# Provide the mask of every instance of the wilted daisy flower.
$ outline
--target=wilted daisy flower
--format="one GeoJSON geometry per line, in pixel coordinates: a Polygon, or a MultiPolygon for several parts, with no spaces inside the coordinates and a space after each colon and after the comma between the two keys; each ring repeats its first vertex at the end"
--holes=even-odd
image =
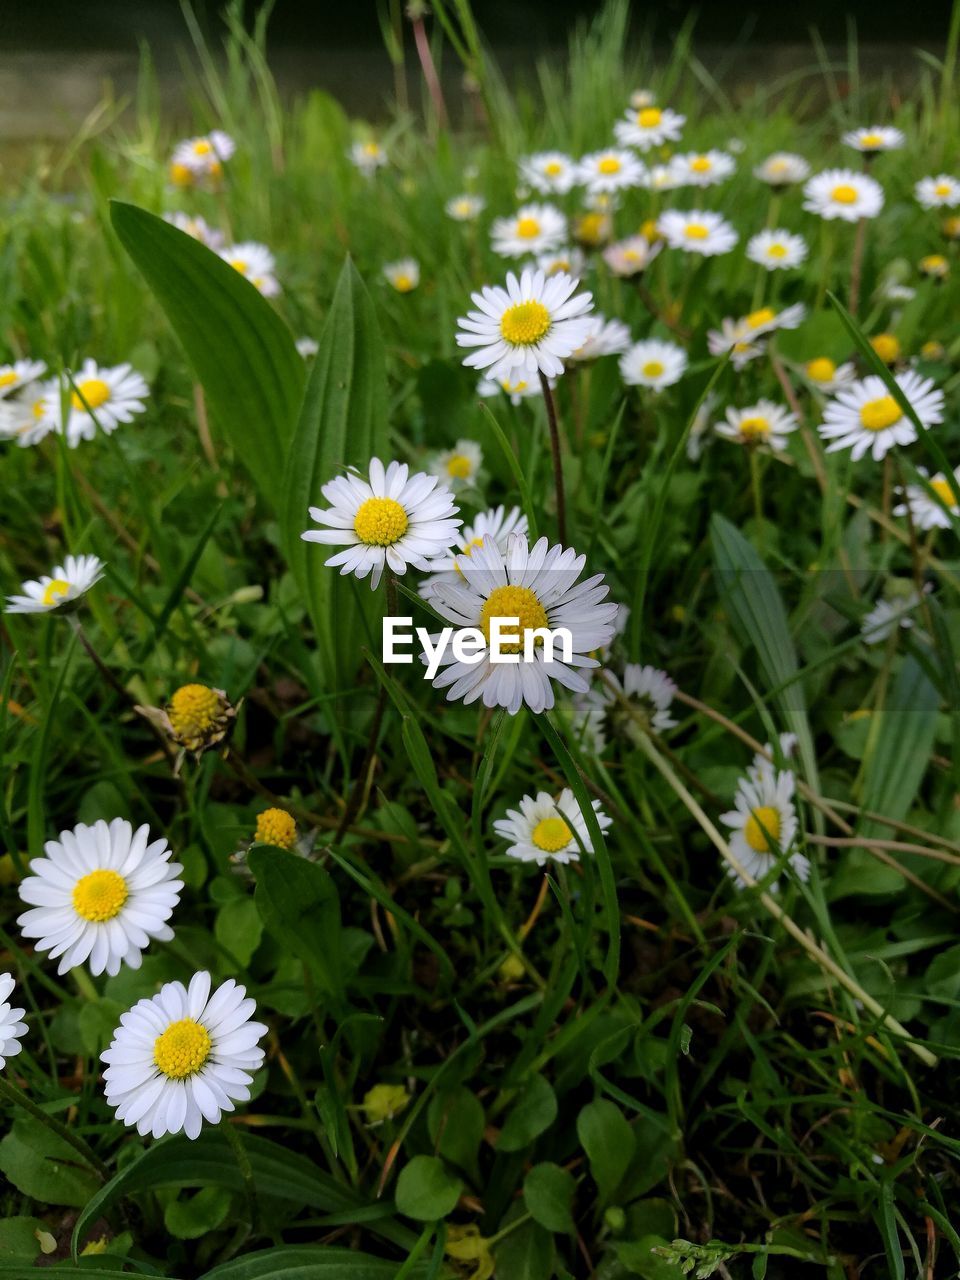
{"type": "Polygon", "coordinates": [[[728,317],[721,320],[721,330],[709,330],[707,336],[708,349],[711,355],[719,357],[730,353],[732,366],[738,371],[751,361],[763,355],[765,350],[765,344],[744,328],[743,321],[728,317]]]}
{"type": "Polygon", "coordinates": [[[902,131],[892,126],[873,125],[868,127],[855,129],[844,133],[842,139],[844,144],[868,155],[900,148],[904,145],[906,139],[902,131]]]}
{"type": "Polygon", "coordinates": [[[717,184],[733,174],[737,165],[732,156],[719,150],[710,150],[706,152],[694,152],[677,155],[671,159],[670,165],[680,184],[706,187],[717,184]]]}
{"type": "Polygon", "coordinates": [[[566,274],[579,280],[583,276],[585,265],[585,260],[583,252],[575,246],[563,246],[549,253],[540,255],[535,259],[535,264],[548,278],[558,274],[566,274]]]}
{"type": "MultiPolygon", "coordinates": [[[[493,823],[496,834],[510,842],[506,854],[522,862],[534,862],[541,867],[550,860],[565,864],[579,861],[581,849],[588,853],[594,852],[585,818],[571,790],[565,787],[557,799],[542,790],[535,796],[526,795],[521,798],[519,810],[508,809],[506,818],[497,820],[493,823]]],[[[613,821],[602,811],[599,800],[593,800],[592,804],[600,829],[605,832],[613,821]]]]}
{"type": "Polygon", "coordinates": [[[622,683],[612,672],[605,672],[603,682],[595,682],[580,702],[582,708],[592,707],[594,711],[594,737],[597,751],[602,750],[608,738],[623,736],[636,744],[649,731],[660,734],[676,726],[677,722],[669,712],[677,690],[675,682],[663,671],[650,665],[627,663],[624,668],[622,683]]]}
{"type": "Polygon", "coordinates": [[[628,325],[617,319],[607,319],[598,313],[594,313],[591,317],[593,324],[585,341],[569,356],[572,361],[583,362],[595,359],[605,355],[620,354],[629,346],[631,337],[628,325]]]}
{"type": "MultiPolygon", "coordinates": [[[[478,380],[477,393],[484,398],[491,397],[504,393],[508,395],[513,405],[518,405],[525,399],[542,395],[542,388],[538,377],[528,378],[521,376],[516,378],[502,377],[495,380],[485,377],[478,380]]],[[[555,380],[550,380],[551,389],[555,384],[555,380]]]]}
{"type": "Polygon", "coordinates": [[[209,226],[203,217],[182,212],[169,212],[164,214],[164,220],[178,229],[212,250],[217,251],[223,246],[224,240],[223,232],[209,226]]]}
{"type": "Polygon", "coordinates": [[[636,235],[610,245],[603,250],[604,261],[613,274],[622,277],[631,277],[644,271],[660,251],[661,243],[652,244],[642,235],[636,235]]]}
{"type": "MultiPolygon", "coordinates": [[[[829,441],[827,453],[849,448],[855,462],[869,451],[877,462],[896,444],[903,445],[912,443],[918,437],[914,423],[902,410],[879,375],[870,375],[839,390],[824,408],[824,421],[818,428],[822,438],[829,441]]],[[[943,420],[944,396],[931,380],[908,370],[894,377],[925,430],[943,420]]]]}
{"type": "Polygon", "coordinates": [[[577,169],[578,181],[592,193],[611,192],[641,185],[646,166],[636,157],[634,152],[624,149],[608,149],[585,155],[580,161],[577,169]]]}
{"type": "Polygon", "coordinates": [[[150,939],[171,940],[174,934],[167,922],[180,898],[182,865],[170,861],[171,852],[164,837],[152,841],[146,824],[134,831],[131,822],[116,817],[109,824],[102,819],[91,826],[80,823],[71,831],[62,831],[58,841],[47,841],[44,846],[46,857],[30,861],[31,874],[19,885],[19,897],[32,908],[17,918],[24,937],[34,940],[35,949],[59,960],[59,974],[89,961],[90,973],[116,975],[124,963],[137,970],[150,939]]]}
{"type": "Polygon", "coordinates": [[[382,1083],[374,1086],[365,1093],[361,1107],[364,1112],[369,1126],[374,1127],[392,1119],[403,1111],[411,1100],[411,1095],[403,1085],[382,1083]]]}
{"type": "Polygon", "coordinates": [[[802,157],[790,152],[778,152],[771,155],[754,169],[754,176],[772,186],[784,186],[804,181],[810,173],[810,164],[802,157]]]}
{"type": "Polygon", "coordinates": [[[374,140],[357,141],[352,144],[348,154],[353,165],[365,176],[369,177],[379,168],[387,165],[389,159],[385,150],[374,140]]]}
{"type": "Polygon", "coordinates": [[[487,201],[481,196],[467,193],[463,193],[448,200],[445,206],[445,211],[449,217],[458,222],[468,222],[476,219],[485,207],[487,201]]]}
{"type": "MultiPolygon", "coordinates": [[[[464,581],[456,584],[438,583],[431,592],[430,602],[443,619],[453,625],[478,629],[489,643],[492,619],[519,619],[518,640],[511,649],[505,642],[500,648],[521,658],[517,663],[490,661],[489,652],[472,665],[459,660],[449,645],[440,659],[440,669],[433,679],[434,687],[447,689],[447,700],[460,699],[469,704],[481,698],[485,707],[502,706],[515,715],[524,703],[537,713],[554,706],[553,680],[575,692],[585,692],[589,685],[576,668],[597,667],[599,662],[588,655],[607,644],[613,636],[617,604],[605,602],[609,589],[600,573],[578,583],[586,558],[570,548],[552,546],[542,537],[531,549],[524,533],[510,533],[504,553],[488,533],[470,556],[456,559],[464,581]],[[567,661],[559,644],[555,649],[552,662],[545,662],[543,637],[534,635],[533,662],[521,659],[527,635],[543,628],[564,628],[569,632],[571,652],[567,661]]],[[[503,623],[504,631],[509,635],[513,628],[503,623]]]]}
{"type": "Polygon", "coordinates": [[[15,988],[15,981],[11,974],[3,972],[0,976],[0,1071],[6,1066],[6,1060],[20,1053],[21,1049],[20,1039],[25,1035],[28,1029],[26,1024],[21,1021],[25,1013],[24,1008],[13,1008],[9,1002],[15,988]]]}
{"type": "Polygon", "coordinates": [[[674,190],[684,185],[683,173],[671,163],[652,165],[647,170],[642,184],[646,189],[656,192],[661,192],[674,190]]]}
{"type": "Polygon", "coordinates": [[[589,249],[594,249],[604,244],[609,240],[612,233],[612,220],[608,212],[603,210],[597,210],[579,215],[574,219],[573,228],[573,236],[576,241],[589,249]]]}
{"type": "Polygon", "coordinates": [[[383,268],[383,275],[398,293],[409,293],[418,286],[420,279],[420,265],[414,258],[406,258],[391,263],[385,264],[383,268]]]}
{"type": "Polygon", "coordinates": [[[935,178],[921,178],[914,188],[914,194],[925,209],[951,209],[960,204],[960,183],[948,173],[941,173],[935,178]]]}
{"type": "MultiPolygon", "coordinates": [[[[938,528],[949,528],[951,524],[950,515],[957,516],[960,512],[960,508],[944,472],[937,473],[931,478],[923,467],[917,467],[917,471],[926,478],[936,497],[932,496],[921,484],[908,484],[904,488],[898,488],[897,493],[905,497],[906,501],[893,508],[894,516],[906,516],[909,512],[913,525],[922,531],[938,528]]],[[[960,483],[960,466],[954,470],[954,478],[960,483]]]]}
{"type": "Polygon", "coordinates": [[[803,366],[803,374],[820,392],[832,393],[856,380],[856,371],[852,362],[846,362],[838,365],[829,357],[815,357],[803,366]]]}
{"type": "Polygon", "coordinates": [[[799,266],[807,258],[808,248],[804,237],[781,230],[764,230],[751,238],[747,245],[746,252],[747,258],[769,270],[786,269],[799,266]]]}
{"type": "Polygon", "coordinates": [[[617,122],[614,128],[616,138],[621,146],[634,147],[644,152],[668,142],[675,141],[680,137],[686,117],[668,108],[660,108],[652,105],[642,107],[638,110],[628,110],[624,119],[617,122]]]}
{"type": "Polygon", "coordinates": [[[0,365],[0,399],[21,392],[24,388],[37,381],[46,371],[46,364],[42,361],[26,359],[21,359],[10,364],[0,365]]]}
{"type": "Polygon", "coordinates": [[[930,254],[921,258],[918,264],[918,268],[921,273],[934,279],[941,280],[948,276],[950,268],[947,258],[941,254],[930,254]]]}
{"type": "Polygon", "coordinates": [[[706,210],[696,210],[688,212],[669,210],[661,214],[656,225],[670,247],[706,256],[720,255],[731,250],[737,242],[738,234],[731,225],[718,213],[706,210]]]}
{"type": "Polygon", "coordinates": [[[313,358],[317,353],[319,349],[319,345],[316,340],[308,336],[300,337],[296,342],[296,349],[299,355],[305,360],[313,358]]]}
{"type": "Polygon", "coordinates": [[[142,999],[122,1016],[109,1048],[103,1052],[105,1098],[121,1122],[155,1138],[183,1131],[190,1140],[198,1137],[204,1121],[217,1124],[224,1112],[233,1112],[236,1102],[248,1101],[253,1075],[262,1065],[265,1051],[258,1044],[269,1028],[251,1020],[257,1005],[232,978],[222,983],[211,996],[211,977],[206,971],[195,974],[186,989],[180,981],[166,983],[154,997],[142,999]]]}
{"type": "Polygon", "coordinates": [[[62,407],[60,387],[56,379],[26,385],[20,394],[0,401],[0,438],[15,440],[22,448],[37,444],[51,432],[60,428],[62,407]]]}
{"type": "MultiPolygon", "coordinates": [[[[866,645],[871,645],[881,643],[889,638],[899,629],[909,630],[915,625],[911,615],[921,603],[922,597],[911,584],[907,586],[896,579],[893,589],[900,585],[905,588],[898,594],[892,594],[889,598],[879,600],[864,618],[861,627],[861,637],[866,645]]],[[[931,591],[931,584],[924,585],[924,595],[931,591]]]]}
{"type": "Polygon", "coordinates": [[[453,449],[445,450],[436,455],[429,468],[430,474],[434,475],[445,485],[454,488],[475,482],[483,460],[482,448],[476,442],[468,439],[459,439],[453,449]]]}
{"type": "Polygon", "coordinates": [[[569,156],[559,151],[547,151],[533,154],[519,160],[519,171],[522,180],[534,190],[543,194],[566,194],[578,182],[578,171],[576,162],[569,156]]]}
{"type": "Polygon", "coordinates": [[[528,528],[527,518],[516,505],[508,510],[501,505],[479,514],[471,525],[465,526],[459,533],[456,544],[443,556],[429,563],[430,575],[419,588],[420,595],[428,599],[437,582],[457,583],[463,581],[463,573],[457,562],[460,557],[470,557],[476,548],[481,547],[486,536],[491,537],[502,553],[506,551],[508,538],[513,533],[527,534],[528,528]]]}
{"type": "Polygon", "coordinates": [[[868,175],[847,169],[829,169],[810,178],[804,186],[804,209],[814,213],[827,220],[840,219],[849,222],[857,222],[860,218],[875,218],[881,211],[884,201],[883,189],[877,181],[868,175]]]}
{"type": "Polygon", "coordinates": [[[219,256],[244,277],[262,294],[267,297],[276,296],[280,291],[280,285],[275,276],[275,257],[265,245],[255,242],[243,242],[228,246],[219,251],[219,256]]]}
{"type": "MultiPolygon", "coordinates": [[[[722,815],[719,820],[730,829],[729,843],[731,851],[753,880],[761,881],[771,872],[781,855],[787,855],[797,836],[798,825],[794,801],[795,778],[791,772],[769,770],[740,779],[734,800],[735,809],[722,815]]],[[[807,881],[810,871],[809,860],[798,852],[788,856],[788,864],[800,880],[807,881]]],[[[740,887],[744,887],[744,880],[729,868],[730,875],[740,887]]],[[[775,881],[770,887],[774,892],[777,886],[775,881]]]]}
{"type": "Polygon", "coordinates": [[[591,329],[592,294],[575,292],[579,281],[563,274],[546,279],[542,271],[525,268],[519,278],[508,272],[505,288],[487,286],[470,296],[477,309],[459,318],[456,339],[458,346],[475,348],[462,362],[470,367],[488,370],[488,377],[495,379],[502,377],[537,379],[538,371],[550,378],[563,372],[563,363],[586,339],[591,329]]]}
{"type": "Polygon", "coordinates": [[[934,339],[924,342],[920,350],[920,358],[924,360],[938,362],[946,359],[946,350],[942,343],[934,339]]]}
{"type": "Polygon", "coordinates": [[[770,400],[760,399],[757,403],[743,409],[727,408],[724,421],[715,423],[714,428],[717,434],[734,442],[752,447],[765,445],[780,453],[787,447],[785,437],[797,429],[798,424],[794,415],[770,400]]]}
{"type": "Polygon", "coordinates": [[[524,206],[512,217],[495,219],[491,228],[492,249],[501,256],[512,257],[549,252],[562,244],[567,238],[567,220],[556,206],[545,204],[529,204],[524,206]]]}
{"type": "Polygon", "coordinates": [[[346,549],[327,558],[325,565],[339,567],[341,575],[353,573],[360,579],[370,575],[373,590],[378,586],[385,567],[402,576],[410,565],[424,570],[429,560],[442,554],[454,543],[461,522],[450,491],[436,477],[422,473],[409,474],[408,465],[393,461],[385,469],[378,457],[370,460],[368,480],[353,469],[323,485],[321,492],[330,505],[329,509],[308,508],[312,520],[330,527],[320,530],[308,530],[301,534],[302,540],[329,545],[345,545],[346,549]]]}
{"type": "Polygon", "coordinates": [[[177,144],[172,155],[172,164],[185,167],[196,175],[216,176],[220,171],[223,163],[231,158],[236,148],[234,140],[226,133],[221,130],[213,130],[208,134],[184,140],[177,144]]]}
{"type": "Polygon", "coordinates": [[[67,555],[62,565],[55,566],[51,575],[42,575],[38,580],[28,580],[22,583],[21,590],[23,594],[8,597],[6,608],[7,613],[48,613],[76,601],[103,577],[103,563],[95,555],[67,555]]]}
{"type": "Polygon", "coordinates": [[[236,708],[231,704],[224,691],[197,683],[189,683],[178,688],[164,708],[136,706],[136,710],[160,729],[183,751],[188,751],[198,757],[205,751],[217,746],[225,739],[236,717],[236,708]]]}
{"type": "Polygon", "coordinates": [[[70,401],[71,410],[67,422],[67,440],[70,447],[76,447],[81,440],[93,440],[98,428],[106,434],[112,433],[119,424],[129,422],[144,410],[149,388],[144,378],[127,363],[112,367],[99,366],[93,359],[85,359],[81,370],[74,375],[70,401]]]}
{"type": "Polygon", "coordinates": [[[297,844],[297,828],[295,819],[284,810],[272,807],[261,812],[257,817],[254,838],[254,842],[289,851],[297,844]]]}
{"type": "Polygon", "coordinates": [[[622,355],[619,364],[620,373],[626,384],[646,387],[659,391],[678,382],[686,370],[689,361],[685,351],[675,343],[654,339],[638,341],[622,355]]]}

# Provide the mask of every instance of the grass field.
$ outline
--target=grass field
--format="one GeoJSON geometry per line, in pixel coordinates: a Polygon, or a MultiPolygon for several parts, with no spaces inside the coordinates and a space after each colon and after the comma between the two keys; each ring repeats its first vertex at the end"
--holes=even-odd
{"type": "Polygon", "coordinates": [[[232,6],[224,51],[195,40],[189,95],[195,137],[184,143],[160,116],[148,56],[129,111],[107,102],[69,145],[39,145],[0,196],[0,417],[4,504],[0,564],[8,606],[0,626],[0,926],[1,1277],[55,1263],[65,1274],[344,1280],[744,1277],[948,1277],[960,1270],[960,780],[958,391],[960,387],[960,100],[957,93],[958,7],[940,60],[922,55],[909,97],[859,73],[855,36],[841,66],[813,39],[809,68],[729,97],[684,29],[667,64],[652,66],[629,34],[625,0],[571,36],[568,59],[507,88],[464,0],[442,0],[426,22],[384,6],[384,36],[397,68],[422,67],[422,101],[399,101],[386,126],[351,119],[322,91],[284,102],[267,66],[265,12],[249,32],[232,6]],[[401,614],[429,632],[507,617],[571,630],[569,662],[438,668],[385,663],[380,619],[401,614]],[[445,102],[434,68],[462,63],[463,97],[445,102]]]}

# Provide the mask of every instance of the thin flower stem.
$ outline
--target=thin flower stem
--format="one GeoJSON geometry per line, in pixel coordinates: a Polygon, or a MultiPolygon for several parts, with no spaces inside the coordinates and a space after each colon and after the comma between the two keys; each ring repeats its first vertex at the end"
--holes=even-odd
{"type": "Polygon", "coordinates": [[[446,130],[449,126],[449,119],[440,82],[434,62],[422,15],[418,14],[412,21],[414,39],[418,57],[435,112],[437,130],[446,130]]]}
{"type": "Polygon", "coordinates": [[[567,543],[565,492],[564,488],[558,419],[555,399],[547,377],[540,371],[539,376],[547,412],[556,495],[558,537],[561,545],[566,547],[567,543]]]}
{"type": "Polygon", "coordinates": [[[88,639],[76,614],[72,613],[66,613],[68,622],[82,646],[110,687],[115,692],[125,701],[133,701],[132,696],[124,687],[106,665],[97,653],[88,639]]]}
{"type": "Polygon", "coordinates": [[[101,1180],[106,1181],[112,1176],[109,1167],[99,1159],[84,1139],[40,1107],[23,1091],[4,1076],[0,1074],[0,1095],[25,1111],[55,1135],[74,1149],[87,1165],[93,1169],[101,1180]]]}
{"type": "Polygon", "coordinates": [[[261,1229],[259,1201],[251,1161],[236,1127],[226,1118],[220,1126],[234,1154],[244,1187],[250,1214],[251,1234],[258,1235],[261,1229]]]}
{"type": "Polygon", "coordinates": [[[764,539],[764,521],[758,450],[754,447],[748,447],[751,488],[753,498],[754,514],[757,527],[757,537],[758,545],[762,551],[764,539]]]}
{"type": "Polygon", "coordinates": [[[867,220],[862,217],[858,221],[856,229],[852,254],[850,285],[848,303],[848,309],[851,315],[856,317],[858,310],[861,286],[862,266],[865,243],[867,220]]]}

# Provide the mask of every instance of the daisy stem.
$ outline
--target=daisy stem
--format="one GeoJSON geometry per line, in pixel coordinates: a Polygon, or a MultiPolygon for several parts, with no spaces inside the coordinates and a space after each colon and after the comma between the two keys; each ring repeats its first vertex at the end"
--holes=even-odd
{"type": "Polygon", "coordinates": [[[87,1143],[76,1133],[47,1112],[30,1098],[27,1094],[5,1077],[0,1074],[0,1098],[4,1098],[22,1109],[47,1128],[51,1132],[74,1149],[102,1180],[107,1181],[112,1175],[107,1165],[99,1159],[87,1143]]]}
{"type": "MultiPolygon", "coordinates": [[[[939,1060],[929,1049],[915,1041],[905,1027],[890,1014],[807,933],[784,910],[768,891],[761,891],[758,895],[761,904],[814,961],[855,999],[859,1001],[891,1033],[905,1040],[908,1048],[928,1067],[935,1067],[939,1060]]],[[[698,823],[730,868],[748,888],[757,888],[758,883],[734,854],[729,845],[675,773],[646,736],[642,735],[639,741],[640,748],[698,823]]]]}
{"type": "Polygon", "coordinates": [[[130,695],[127,691],[99,656],[88,639],[76,614],[72,613],[66,613],[68,622],[82,646],[110,687],[115,692],[125,701],[130,701],[130,695]]]}
{"type": "Polygon", "coordinates": [[[764,522],[762,500],[759,451],[754,447],[748,448],[751,486],[755,518],[757,526],[757,536],[758,544],[761,548],[764,540],[764,522]]]}
{"type": "Polygon", "coordinates": [[[244,1187],[250,1214],[251,1233],[255,1235],[260,1233],[260,1216],[259,1203],[252,1165],[237,1128],[229,1119],[225,1118],[220,1126],[234,1154],[244,1187]]]}
{"type": "Polygon", "coordinates": [[[848,303],[848,309],[851,315],[855,317],[858,311],[861,282],[862,266],[867,222],[866,218],[860,218],[857,223],[852,254],[850,285],[848,303]]]}
{"type": "Polygon", "coordinates": [[[546,407],[550,438],[556,495],[558,538],[561,545],[566,547],[566,509],[558,419],[555,399],[547,377],[539,370],[539,377],[546,407]]]}
{"type": "Polygon", "coordinates": [[[418,12],[412,19],[412,26],[417,54],[434,109],[437,131],[449,128],[449,120],[441,86],[434,61],[422,14],[418,12]]]}

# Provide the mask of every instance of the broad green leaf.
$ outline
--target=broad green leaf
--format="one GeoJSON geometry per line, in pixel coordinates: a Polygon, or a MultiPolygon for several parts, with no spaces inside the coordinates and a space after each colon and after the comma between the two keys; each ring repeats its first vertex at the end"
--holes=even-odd
{"type": "Polygon", "coordinates": [[[262,922],[255,903],[250,897],[239,897],[228,902],[221,907],[217,914],[214,930],[215,939],[243,966],[248,965],[253,954],[260,942],[262,934],[262,922]]]}
{"type": "Polygon", "coordinates": [[[505,1235],[494,1249],[497,1276],[509,1277],[509,1280],[549,1280],[554,1274],[555,1246],[553,1234],[534,1221],[528,1221],[505,1235]]]}
{"type": "MultiPolygon", "coordinates": [[[[202,1275],[201,1280],[270,1280],[274,1277],[281,1277],[285,1280],[394,1280],[401,1263],[340,1247],[301,1246],[274,1248],[240,1257],[215,1267],[202,1275]]],[[[424,1266],[415,1266],[407,1275],[419,1277],[424,1275],[424,1266]]]]}
{"type": "Polygon", "coordinates": [[[524,1202],[535,1221],[548,1230],[556,1232],[568,1232],[573,1230],[572,1202],[576,1185],[573,1176],[565,1169],[554,1163],[545,1162],[532,1166],[525,1179],[523,1190],[524,1202]]]}
{"type": "Polygon", "coordinates": [[[41,1250],[36,1231],[49,1231],[47,1224],[36,1218],[24,1216],[16,1216],[0,1219],[0,1263],[6,1263],[12,1259],[34,1260],[41,1250]]]}
{"type": "Polygon", "coordinates": [[[396,1202],[399,1212],[420,1221],[434,1221],[446,1217],[456,1206],[463,1188],[461,1180],[447,1170],[442,1160],[435,1156],[417,1155],[412,1158],[399,1174],[396,1190],[396,1202]]]}
{"type": "Polygon", "coordinates": [[[251,850],[247,861],[256,879],[255,902],[264,926],[282,945],[309,966],[324,994],[335,999],[341,996],[343,988],[340,960],[340,907],[336,887],[330,875],[320,866],[286,851],[260,846],[251,850]]]}
{"type": "Polygon", "coordinates": [[[204,390],[210,414],[272,506],[279,510],[282,500],[281,482],[286,452],[291,441],[305,381],[305,368],[287,326],[267,301],[241,274],[196,240],[143,209],[116,201],[111,203],[111,219],[117,235],[169,319],[204,390]]]}
{"type": "Polygon", "coordinates": [[[179,1239],[197,1239],[217,1229],[224,1221],[230,1208],[231,1192],[223,1187],[210,1186],[202,1188],[193,1196],[175,1200],[167,1204],[164,1210],[164,1223],[170,1234],[179,1239]]]}
{"type": "Polygon", "coordinates": [[[635,1146],[635,1137],[631,1127],[617,1106],[608,1100],[600,1098],[590,1103],[581,1110],[577,1120],[577,1130],[580,1141],[589,1159],[591,1174],[597,1186],[601,1205],[608,1202],[622,1180],[633,1157],[635,1146]]]}
{"type": "Polygon", "coordinates": [[[553,1088],[543,1076],[533,1074],[522,1087],[504,1124],[497,1141],[498,1150],[508,1152],[519,1151],[529,1145],[552,1124],[557,1114],[557,1101],[553,1088]]]}
{"type": "Polygon", "coordinates": [[[82,1163],[75,1150],[35,1119],[19,1116],[0,1144],[0,1170],[17,1190],[33,1199],[47,1204],[82,1207],[100,1186],[96,1175],[82,1163]]]}
{"type": "Polygon", "coordinates": [[[428,1110],[428,1127],[431,1139],[437,1146],[438,1154],[473,1179],[479,1179],[478,1157],[486,1121],[482,1104],[468,1088],[460,1087],[449,1093],[438,1094],[431,1100],[428,1110]]]}
{"type": "MultiPolygon", "coordinates": [[[[372,456],[387,462],[388,443],[385,370],[383,346],[373,305],[361,278],[348,257],[341,272],[320,340],[283,476],[281,527],[285,556],[308,607],[326,688],[339,688],[358,669],[363,629],[353,585],[335,569],[323,566],[333,549],[301,540],[302,531],[318,527],[309,518],[310,505],[326,506],[320,487],[352,464],[365,471],[372,456]]],[[[374,594],[366,582],[360,584],[361,598],[373,633],[379,633],[379,615],[374,594]]]]}

